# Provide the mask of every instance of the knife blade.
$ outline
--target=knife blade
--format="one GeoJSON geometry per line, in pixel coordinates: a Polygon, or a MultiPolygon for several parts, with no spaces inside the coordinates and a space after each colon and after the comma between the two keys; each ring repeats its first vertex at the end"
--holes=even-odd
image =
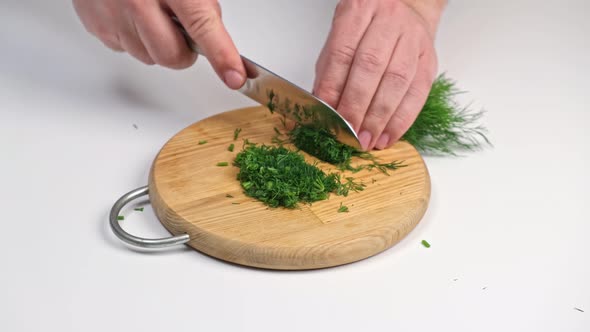
{"type": "MultiPolygon", "coordinates": [[[[245,83],[238,91],[255,101],[269,108],[272,112],[276,112],[288,118],[303,124],[310,124],[324,128],[333,133],[338,141],[360,150],[362,148],[357,135],[349,122],[342,117],[336,110],[323,101],[302,88],[249,59],[241,55],[247,74],[247,78],[245,83]]],[[[182,26],[177,18],[173,18],[183,34],[190,48],[200,55],[206,56],[182,26]]]]}

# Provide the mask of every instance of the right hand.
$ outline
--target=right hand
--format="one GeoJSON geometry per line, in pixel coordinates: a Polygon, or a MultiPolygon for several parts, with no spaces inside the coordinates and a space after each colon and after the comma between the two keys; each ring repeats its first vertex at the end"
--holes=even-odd
{"type": "Polygon", "coordinates": [[[110,48],[117,51],[125,51],[146,64],[156,64],[175,69],[187,68],[197,60],[197,54],[190,50],[181,32],[170,17],[176,16],[189,34],[206,55],[213,68],[229,88],[238,89],[245,83],[246,72],[240,56],[221,19],[221,10],[217,0],[72,0],[75,9],[86,29],[110,48]]]}

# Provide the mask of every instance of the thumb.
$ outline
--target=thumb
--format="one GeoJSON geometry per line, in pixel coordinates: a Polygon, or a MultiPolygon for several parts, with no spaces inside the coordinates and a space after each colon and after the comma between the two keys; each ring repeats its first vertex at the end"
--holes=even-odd
{"type": "Polygon", "coordinates": [[[241,58],[232,40],[224,26],[221,17],[221,10],[217,1],[213,0],[173,0],[169,5],[187,32],[203,52],[218,75],[230,89],[238,89],[244,84],[246,76],[246,72],[241,58]]]}

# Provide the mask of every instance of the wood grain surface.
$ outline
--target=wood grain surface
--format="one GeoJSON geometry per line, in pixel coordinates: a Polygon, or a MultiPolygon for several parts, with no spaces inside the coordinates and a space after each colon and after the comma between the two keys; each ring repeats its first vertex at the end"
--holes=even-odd
{"type": "MultiPolygon", "coordinates": [[[[262,268],[291,270],[320,268],[340,265],[364,259],[390,248],[414,228],[425,213],[430,198],[430,181],[427,169],[419,153],[408,143],[400,142],[389,149],[373,152],[381,161],[403,160],[407,166],[390,172],[388,176],[375,169],[370,171],[366,170],[350,175],[366,184],[365,191],[349,193],[348,198],[331,194],[329,199],[294,209],[270,208],[244,194],[236,176],[239,169],[231,165],[235,156],[242,148],[244,138],[255,143],[271,144],[271,139],[275,134],[273,127],[282,128],[279,116],[270,114],[266,108],[256,107],[225,112],[200,121],[184,129],[166,143],[153,163],[149,181],[150,199],[157,216],[164,226],[174,235],[185,233],[190,235],[190,246],[204,253],[229,262],[262,268]],[[341,203],[349,207],[349,212],[339,213],[338,209],[341,203]],[[243,128],[236,142],[233,138],[235,128],[243,128]],[[229,167],[215,166],[219,162],[229,162],[229,167]],[[227,150],[231,143],[235,144],[234,153],[227,150]],[[201,140],[207,140],[206,144],[198,145],[201,140]]],[[[333,166],[323,163],[319,166],[326,172],[335,171],[333,166]]],[[[315,161],[314,157],[306,156],[307,161],[315,161]]],[[[368,161],[354,160],[353,165],[368,161]]]]}

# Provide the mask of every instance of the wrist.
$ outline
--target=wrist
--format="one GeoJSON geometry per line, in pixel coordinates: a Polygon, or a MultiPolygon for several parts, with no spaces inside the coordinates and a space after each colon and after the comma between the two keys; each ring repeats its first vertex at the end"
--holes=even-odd
{"type": "Polygon", "coordinates": [[[448,1],[446,0],[400,0],[412,9],[424,20],[431,35],[433,39],[434,39],[442,13],[448,1]]]}

